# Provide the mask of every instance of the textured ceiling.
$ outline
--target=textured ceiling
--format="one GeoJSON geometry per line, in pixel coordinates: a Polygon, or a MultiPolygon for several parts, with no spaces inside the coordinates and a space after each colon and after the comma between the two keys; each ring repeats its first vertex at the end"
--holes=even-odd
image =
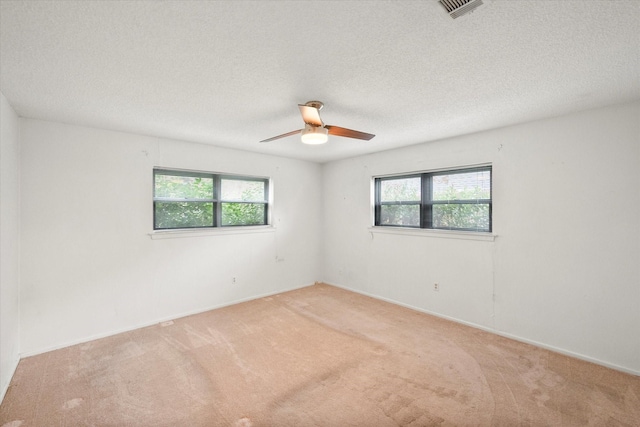
{"type": "Polygon", "coordinates": [[[640,98],[640,1],[505,1],[487,0],[475,12],[453,20],[436,0],[402,1],[174,1],[0,1],[0,89],[20,116],[185,140],[322,162],[429,141],[640,98]],[[324,146],[304,146],[297,135],[262,145],[257,141],[303,127],[297,104],[316,99],[326,103],[321,115],[326,123],[377,134],[370,142],[333,137],[324,146]]]}

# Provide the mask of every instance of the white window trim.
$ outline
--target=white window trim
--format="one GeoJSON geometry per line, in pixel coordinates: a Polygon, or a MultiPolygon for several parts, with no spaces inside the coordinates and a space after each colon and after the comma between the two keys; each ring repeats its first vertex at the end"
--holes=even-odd
{"type": "Polygon", "coordinates": [[[432,238],[440,238],[466,240],[493,242],[497,236],[496,234],[483,232],[481,232],[435,229],[414,228],[404,227],[378,226],[372,226],[367,229],[373,234],[385,234],[432,238]]]}
{"type": "Polygon", "coordinates": [[[155,230],[147,234],[153,240],[181,238],[197,237],[220,236],[240,234],[248,234],[271,233],[276,231],[276,227],[269,225],[261,225],[257,226],[236,226],[212,228],[177,229],[155,230]]]}

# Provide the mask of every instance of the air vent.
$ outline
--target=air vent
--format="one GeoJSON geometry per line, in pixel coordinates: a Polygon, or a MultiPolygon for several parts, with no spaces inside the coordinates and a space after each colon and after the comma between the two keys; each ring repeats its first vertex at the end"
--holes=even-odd
{"type": "Polygon", "coordinates": [[[445,8],[451,17],[454,19],[465,14],[470,12],[474,10],[478,7],[483,4],[482,0],[438,0],[445,8]]]}

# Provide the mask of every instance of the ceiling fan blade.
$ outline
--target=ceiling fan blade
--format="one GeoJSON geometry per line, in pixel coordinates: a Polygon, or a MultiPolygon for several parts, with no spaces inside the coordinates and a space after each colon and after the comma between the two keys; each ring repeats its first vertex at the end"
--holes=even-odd
{"type": "Polygon", "coordinates": [[[371,140],[376,135],[367,133],[349,129],[341,127],[329,125],[324,126],[328,129],[328,133],[331,135],[357,139],[364,140],[371,140]]]}
{"type": "Polygon", "coordinates": [[[299,104],[299,108],[302,115],[303,119],[306,124],[310,124],[316,126],[325,126],[320,117],[319,109],[315,107],[301,104],[299,104]]]}
{"type": "Polygon", "coordinates": [[[301,130],[297,130],[293,131],[280,135],[273,137],[260,141],[258,142],[263,143],[268,142],[293,135],[300,133],[303,130],[299,129],[301,130]]]}

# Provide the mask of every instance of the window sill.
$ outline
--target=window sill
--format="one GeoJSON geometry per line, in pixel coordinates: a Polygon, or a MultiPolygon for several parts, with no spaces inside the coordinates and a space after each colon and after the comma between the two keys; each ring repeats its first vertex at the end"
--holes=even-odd
{"type": "Polygon", "coordinates": [[[375,226],[373,227],[369,227],[369,231],[372,233],[388,234],[423,237],[436,238],[457,239],[493,242],[497,236],[494,234],[490,233],[463,231],[424,229],[413,228],[393,227],[387,227],[375,226]]]}
{"type": "Polygon", "coordinates": [[[183,238],[188,237],[197,237],[216,236],[240,234],[251,234],[275,232],[276,228],[272,226],[249,226],[225,227],[201,229],[188,229],[166,230],[156,230],[148,234],[152,240],[163,239],[183,238]]]}

